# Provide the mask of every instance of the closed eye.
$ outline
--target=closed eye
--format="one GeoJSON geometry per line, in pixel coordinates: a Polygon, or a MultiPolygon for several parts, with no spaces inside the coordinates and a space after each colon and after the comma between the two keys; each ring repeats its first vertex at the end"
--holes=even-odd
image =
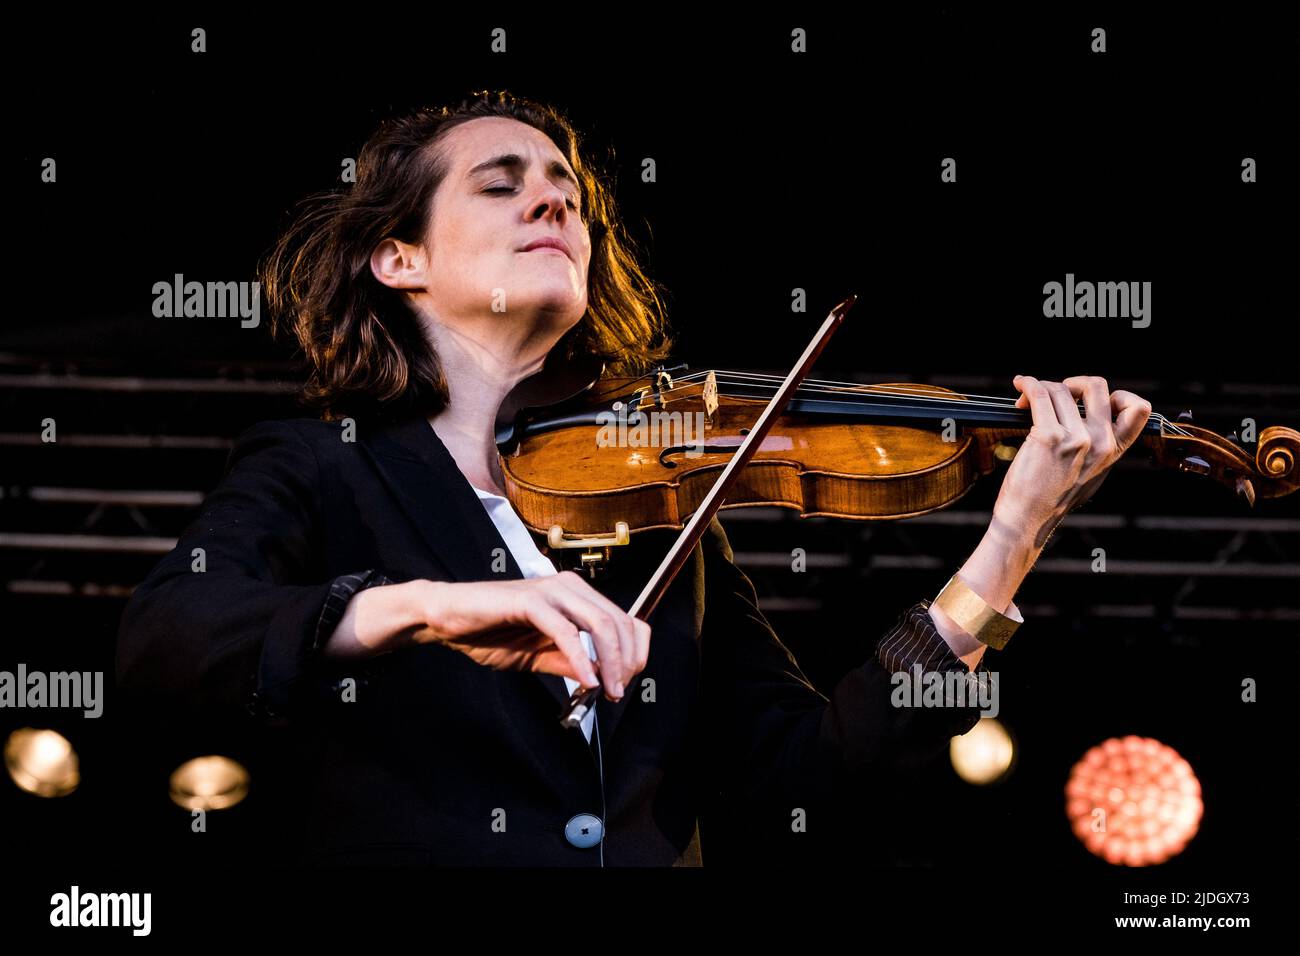
{"type": "MultiPolygon", "coordinates": [[[[513,187],[505,186],[500,186],[496,187],[490,187],[483,190],[486,193],[500,193],[504,192],[509,193],[514,191],[513,187]]],[[[568,201],[568,206],[576,211],[578,207],[576,203],[571,198],[568,201]]]]}

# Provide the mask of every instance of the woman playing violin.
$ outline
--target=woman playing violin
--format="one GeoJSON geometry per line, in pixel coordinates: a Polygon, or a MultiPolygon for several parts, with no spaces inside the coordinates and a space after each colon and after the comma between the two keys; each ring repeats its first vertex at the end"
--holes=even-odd
{"type": "MultiPolygon", "coordinates": [[[[716,518],[648,624],[628,615],[614,585],[559,569],[510,507],[497,454],[493,425],[504,398],[555,350],[601,355],[612,372],[641,374],[670,346],[656,286],[644,275],[620,226],[612,194],[584,158],[576,132],[555,110],[503,94],[481,93],[454,108],[417,111],[384,123],[359,155],[357,183],[309,202],[263,264],[263,283],[280,326],[293,331],[311,367],[306,393],[324,417],[260,423],[238,439],[226,475],[173,550],[138,588],[122,621],[118,666],[121,684],[256,724],[283,753],[282,781],[259,791],[297,816],[286,837],[286,857],[314,862],[594,866],[698,863],[710,813],[740,805],[775,833],[801,814],[810,832],[827,798],[876,785],[899,755],[935,753],[979,718],[967,706],[914,711],[890,706],[891,675],[898,670],[978,672],[989,641],[924,595],[904,608],[873,654],[825,695],[813,688],[763,616],[716,518]],[[577,729],[562,728],[556,713],[575,688],[600,684],[605,695],[577,729]]],[[[1013,598],[1056,523],[1091,494],[1149,419],[1149,403],[1090,375],[1053,382],[1017,375],[1018,407],[1032,412],[1032,429],[1005,476],[987,533],[950,583],[987,620],[1020,621],[1013,598]]]]}

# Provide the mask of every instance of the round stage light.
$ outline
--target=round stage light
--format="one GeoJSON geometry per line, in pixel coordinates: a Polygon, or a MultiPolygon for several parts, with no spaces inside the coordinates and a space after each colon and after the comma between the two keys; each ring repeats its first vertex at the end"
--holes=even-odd
{"type": "Polygon", "coordinates": [[[61,797],[72,793],[80,783],[78,756],[70,743],[61,733],[46,729],[39,730],[28,727],[15,730],[8,738],[5,747],[5,760],[7,771],[17,786],[26,791],[42,797],[61,797]]]}
{"type": "Polygon", "coordinates": [[[953,767],[961,778],[969,783],[980,785],[991,784],[1003,778],[1011,767],[1015,753],[1014,743],[1008,731],[996,718],[981,718],[971,730],[963,735],[952,738],[950,745],[950,757],[953,767]]]}
{"type": "Polygon", "coordinates": [[[219,755],[209,755],[189,760],[174,771],[170,779],[170,795],[172,800],[181,807],[192,810],[217,810],[229,808],[240,802],[248,793],[249,775],[245,768],[234,760],[219,755]]]}
{"type": "Polygon", "coordinates": [[[1073,767],[1066,788],[1066,811],[1073,831],[1089,851],[1115,865],[1140,866],[1158,864],[1181,852],[1197,831],[1203,810],[1201,787],[1189,763],[1174,750],[1154,739],[1130,735],[1123,738],[1112,738],[1090,749],[1073,767]]]}

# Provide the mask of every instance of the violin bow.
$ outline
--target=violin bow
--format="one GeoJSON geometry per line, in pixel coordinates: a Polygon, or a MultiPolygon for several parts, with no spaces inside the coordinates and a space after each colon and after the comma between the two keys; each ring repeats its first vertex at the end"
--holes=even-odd
{"type": "MultiPolygon", "coordinates": [[[[629,611],[630,616],[647,621],[724,501],[727,492],[751,458],[796,391],[856,300],[856,295],[852,295],[833,308],[777,391],[671,547],[629,611]]],[[[579,688],[571,697],[562,714],[561,725],[567,729],[576,728],[595,705],[602,691],[598,683],[594,688],[579,688]]]]}

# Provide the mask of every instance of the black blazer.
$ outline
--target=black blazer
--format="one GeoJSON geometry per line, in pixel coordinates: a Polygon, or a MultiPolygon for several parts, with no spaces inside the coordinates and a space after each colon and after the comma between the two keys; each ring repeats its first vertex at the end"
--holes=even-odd
{"type": "MultiPolygon", "coordinates": [[[[179,541],[135,592],[121,622],[117,660],[119,686],[198,706],[207,715],[248,725],[278,747],[283,778],[257,791],[268,800],[283,786],[284,844],[268,860],[473,865],[671,865],[709,849],[710,819],[740,821],[755,850],[792,833],[825,831],[828,801],[874,783],[905,754],[934,754],[979,718],[970,710],[894,708],[889,673],[916,658],[966,672],[942,641],[920,603],[904,610],[875,655],[843,677],[828,698],[814,689],[761,614],[751,582],[735,565],[724,529],[716,519],[655,612],[649,663],[617,705],[601,698],[597,711],[599,749],[558,722],[567,693],[561,677],[490,670],[440,645],[419,645],[360,662],[326,661],[315,650],[330,634],[321,617],[342,586],[374,571],[394,580],[474,581],[494,578],[493,559],[504,554],[508,579],[523,576],[469,483],[427,420],[365,428],[347,442],[338,423],[295,420],[260,423],[237,440],[227,474],[179,541]],[[582,813],[601,819],[603,844],[581,849],[565,837],[566,823],[582,813]],[[355,701],[344,701],[340,690],[347,676],[360,681],[355,701]],[[193,570],[200,547],[205,570],[193,570]]],[[[677,534],[648,530],[620,549],[594,586],[627,609],[677,534]]]]}

